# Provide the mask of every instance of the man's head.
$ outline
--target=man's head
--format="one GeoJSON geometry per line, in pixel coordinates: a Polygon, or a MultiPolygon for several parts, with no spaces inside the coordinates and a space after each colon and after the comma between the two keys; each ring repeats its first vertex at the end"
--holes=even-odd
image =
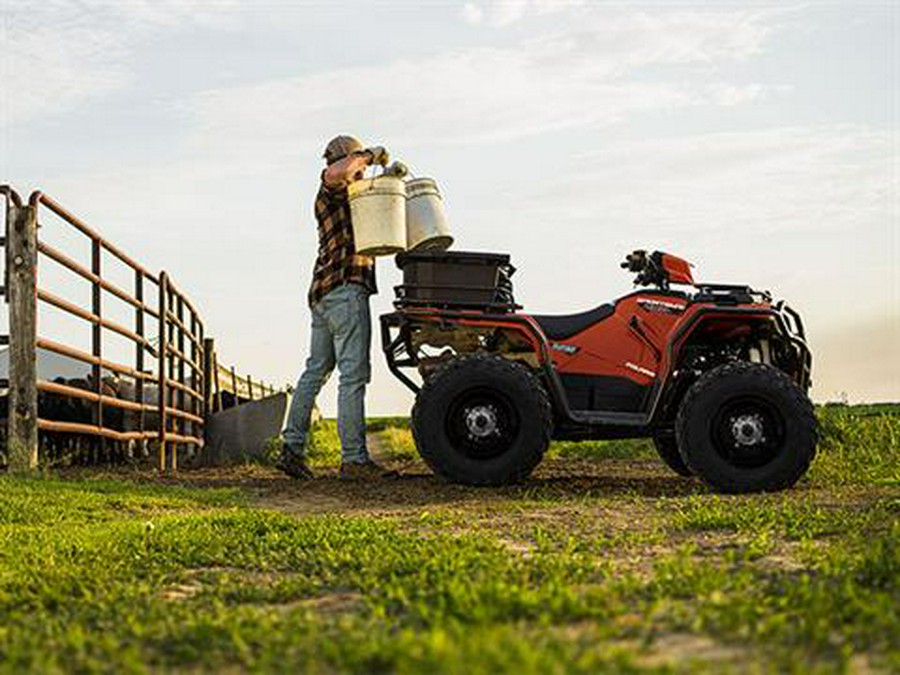
{"type": "Polygon", "coordinates": [[[323,156],[329,166],[342,159],[353,152],[364,149],[362,143],[354,137],[347,135],[339,135],[331,140],[327,145],[323,156]]]}

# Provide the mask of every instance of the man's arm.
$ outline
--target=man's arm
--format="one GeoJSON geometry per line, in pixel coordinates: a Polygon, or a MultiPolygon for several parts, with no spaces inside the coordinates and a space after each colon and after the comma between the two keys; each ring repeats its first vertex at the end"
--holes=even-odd
{"type": "Polygon", "coordinates": [[[330,188],[340,188],[346,186],[357,173],[364,171],[367,166],[376,163],[384,165],[388,162],[388,152],[381,146],[354,152],[326,168],[323,177],[325,185],[330,188]]]}

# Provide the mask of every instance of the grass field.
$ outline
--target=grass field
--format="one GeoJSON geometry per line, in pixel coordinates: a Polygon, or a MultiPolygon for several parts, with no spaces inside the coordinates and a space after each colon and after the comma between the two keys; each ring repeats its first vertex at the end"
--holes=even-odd
{"type": "Polygon", "coordinates": [[[646,442],[556,444],[533,478],[522,486],[479,490],[440,483],[417,460],[403,420],[377,420],[372,425],[372,449],[403,473],[399,480],[350,485],[336,480],[336,431],[328,421],[317,429],[312,455],[321,480],[296,484],[264,466],[186,472],[176,481],[161,483],[147,473],[79,473],[33,479],[0,477],[0,667],[1,672],[400,672],[457,673],[636,672],[900,672],[900,415],[897,408],[820,408],[823,438],[810,474],[793,490],[779,494],[727,497],[713,495],[699,483],[670,474],[646,442]]]}

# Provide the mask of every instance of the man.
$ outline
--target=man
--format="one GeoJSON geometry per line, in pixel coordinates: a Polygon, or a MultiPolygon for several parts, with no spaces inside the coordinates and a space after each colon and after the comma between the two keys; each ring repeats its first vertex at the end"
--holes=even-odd
{"type": "Polygon", "coordinates": [[[362,179],[367,166],[375,164],[387,165],[389,153],[381,146],[365,149],[358,140],[350,136],[338,136],[330,141],[325,150],[326,169],[321,173],[321,183],[315,203],[315,214],[318,224],[319,248],[308,298],[312,316],[310,355],[294,392],[287,423],[283,433],[283,448],[278,467],[293,478],[310,479],[313,475],[306,462],[305,451],[315,399],[336,365],[340,373],[338,401],[338,427],[341,444],[341,479],[365,479],[381,477],[388,474],[369,457],[366,446],[364,402],[365,388],[370,378],[370,351],[371,333],[369,296],[377,292],[373,257],[358,255],[355,248],[347,188],[350,183],[362,179]]]}

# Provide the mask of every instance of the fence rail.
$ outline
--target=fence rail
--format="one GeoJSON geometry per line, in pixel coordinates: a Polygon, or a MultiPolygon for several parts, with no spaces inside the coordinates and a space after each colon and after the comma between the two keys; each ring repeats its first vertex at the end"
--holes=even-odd
{"type": "Polygon", "coordinates": [[[226,367],[216,363],[215,375],[218,389],[221,393],[231,395],[240,402],[255,400],[275,393],[275,387],[260,382],[256,382],[249,376],[238,376],[234,367],[226,367]]]}
{"type": "Polygon", "coordinates": [[[34,469],[38,463],[39,433],[90,439],[91,452],[104,458],[106,442],[126,443],[156,441],[159,472],[175,473],[180,449],[203,447],[206,421],[211,413],[272,393],[276,390],[219,365],[213,340],[206,336],[205,326],[197,307],[176,285],[167,272],[152,273],[50,197],[36,190],[26,204],[10,186],[0,186],[6,202],[7,226],[1,244],[6,247],[6,267],[2,292],[10,307],[8,336],[0,336],[0,344],[9,343],[7,446],[9,467],[13,470],[34,469]],[[48,306],[91,326],[90,352],[37,334],[38,306],[48,306]],[[49,261],[71,272],[90,285],[90,304],[85,307],[41,286],[37,272],[41,261],[49,261]],[[86,239],[90,246],[90,262],[84,262],[39,238],[39,216],[45,210],[86,239]],[[39,348],[90,366],[90,374],[85,381],[43,380],[37,375],[36,354],[39,348]],[[131,364],[113,360],[103,353],[104,336],[113,333],[131,343],[134,349],[131,364]],[[132,278],[131,289],[113,282],[105,275],[104,254],[110,255],[127,269],[132,278]],[[77,402],[79,415],[67,420],[41,409],[38,399],[77,402]],[[134,311],[129,325],[109,317],[105,300],[114,298],[134,311]]]}

